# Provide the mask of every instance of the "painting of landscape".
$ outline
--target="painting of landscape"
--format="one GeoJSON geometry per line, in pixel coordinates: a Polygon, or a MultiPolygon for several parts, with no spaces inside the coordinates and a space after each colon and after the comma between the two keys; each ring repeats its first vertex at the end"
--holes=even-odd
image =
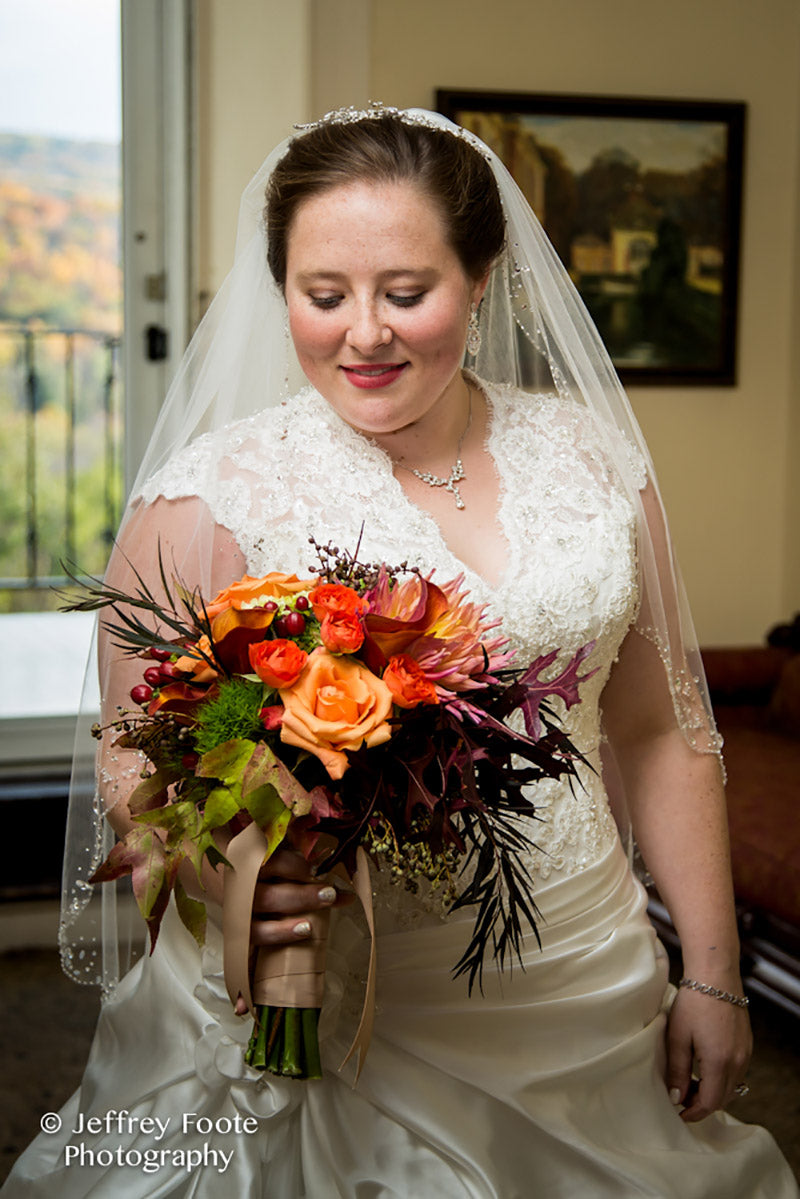
{"type": "Polygon", "coordinates": [[[620,374],[631,382],[734,383],[743,105],[530,96],[526,95],[438,92],[438,108],[483,139],[505,162],[541,221],[590,312],[620,374]]]}

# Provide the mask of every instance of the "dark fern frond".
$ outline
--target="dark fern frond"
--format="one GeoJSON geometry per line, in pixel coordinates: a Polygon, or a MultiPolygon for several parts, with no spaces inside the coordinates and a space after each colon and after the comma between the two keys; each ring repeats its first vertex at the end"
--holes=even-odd
{"type": "Polygon", "coordinates": [[[123,591],[94,576],[80,577],[72,564],[62,563],[62,568],[78,589],[78,597],[57,589],[56,594],[64,601],[60,606],[61,611],[98,611],[109,607],[114,613],[117,621],[103,621],[103,628],[116,638],[114,644],[132,655],[153,647],[174,650],[176,642],[193,642],[205,633],[211,641],[212,652],[210,656],[198,649],[199,656],[215,669],[223,671],[213,652],[210,622],[198,588],[190,589],[183,583],[176,569],[170,580],[165,566],[160,538],[158,544],[158,569],[166,603],[159,601],[133,562],[123,553],[124,557],[135,577],[137,585],[131,592],[123,591]],[[153,616],[157,626],[164,626],[174,635],[171,641],[158,634],[152,626],[136,615],[137,611],[153,616]]]}

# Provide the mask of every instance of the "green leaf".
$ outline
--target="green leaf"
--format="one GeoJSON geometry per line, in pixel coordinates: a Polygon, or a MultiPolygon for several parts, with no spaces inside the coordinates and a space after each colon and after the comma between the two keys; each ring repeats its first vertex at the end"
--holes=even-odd
{"type": "Polygon", "coordinates": [[[131,873],[135,899],[143,916],[147,921],[153,912],[166,879],[167,855],[162,839],[151,829],[137,827],[129,831],[125,838],[114,846],[106,860],[92,876],[90,882],[106,882],[131,873]]]}
{"type": "Polygon", "coordinates": [[[195,771],[198,776],[218,779],[236,793],[240,790],[241,779],[256,748],[256,743],[248,739],[241,738],[220,744],[202,756],[195,771]]]}
{"type": "Polygon", "coordinates": [[[201,828],[201,816],[194,804],[187,801],[172,803],[166,807],[143,813],[135,818],[138,822],[165,829],[167,834],[165,849],[170,857],[176,857],[179,862],[189,855],[186,847],[195,845],[201,828]]]}
{"type": "Polygon", "coordinates": [[[176,771],[161,768],[157,770],[138,785],[132,793],[129,800],[129,806],[132,816],[168,804],[168,786],[180,777],[176,771]]]}
{"type": "Polygon", "coordinates": [[[291,817],[291,812],[284,806],[281,811],[268,824],[261,826],[267,842],[267,848],[265,856],[265,860],[272,855],[284,839],[291,817]]]}
{"type": "Polygon", "coordinates": [[[274,820],[279,819],[285,814],[290,817],[291,813],[274,787],[270,783],[250,790],[244,798],[244,802],[246,809],[260,827],[264,828],[274,820]]]}
{"type": "Polygon", "coordinates": [[[211,866],[216,869],[220,864],[232,868],[231,864],[221,851],[209,830],[202,830],[196,839],[194,856],[192,858],[199,878],[201,872],[203,857],[207,858],[211,866]]]}
{"type": "Polygon", "coordinates": [[[203,830],[212,830],[228,823],[241,809],[241,803],[229,787],[217,787],[208,794],[206,801],[202,826],[203,830]]]}
{"type": "Polygon", "coordinates": [[[176,878],[175,887],[175,900],[178,913],[184,925],[201,947],[205,944],[206,921],[206,908],[204,903],[189,896],[180,880],[176,878]]]}
{"type": "Polygon", "coordinates": [[[269,785],[278,795],[286,807],[296,816],[306,815],[311,809],[311,797],[294,776],[265,743],[257,743],[243,773],[242,782],[242,797],[249,810],[248,793],[269,785]]]}

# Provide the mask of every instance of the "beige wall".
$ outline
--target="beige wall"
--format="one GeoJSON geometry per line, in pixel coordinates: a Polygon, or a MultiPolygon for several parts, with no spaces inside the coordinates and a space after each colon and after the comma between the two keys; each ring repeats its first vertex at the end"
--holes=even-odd
{"type": "Polygon", "coordinates": [[[243,189],[272,147],[290,132],[293,122],[307,120],[310,113],[309,0],[195,0],[197,77],[198,275],[202,301],[214,295],[232,263],[239,199],[243,189]]]}
{"type": "Polygon", "coordinates": [[[767,627],[800,608],[800,551],[794,531],[800,519],[800,405],[798,327],[800,312],[800,6],[796,0],[645,0],[456,0],[199,0],[208,74],[201,139],[207,165],[200,198],[210,206],[206,232],[208,286],[219,285],[223,250],[229,261],[236,195],[265,152],[296,116],[376,95],[388,103],[431,105],[436,86],[449,87],[746,100],[748,107],[738,386],[734,388],[638,388],[631,396],[656,462],[702,643],[743,643],[761,639],[767,627]],[[242,80],[258,62],[264,66],[254,94],[243,92],[242,80]]]}

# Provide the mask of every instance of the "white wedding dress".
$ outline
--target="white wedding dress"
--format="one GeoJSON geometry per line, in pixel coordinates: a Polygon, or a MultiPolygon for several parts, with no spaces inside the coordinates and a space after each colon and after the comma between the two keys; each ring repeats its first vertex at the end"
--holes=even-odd
{"type": "MultiPolygon", "coordinates": [[[[682,1123],[663,1082],[668,963],[646,917],[644,892],[629,870],[598,773],[584,772],[584,789],[548,782],[537,793],[540,815],[530,867],[541,917],[542,949],[528,936],[524,970],[485,973],[483,995],[450,974],[466,943],[472,913],[442,919],[434,903],[375,878],[379,991],[374,1036],[357,1086],[350,1068],[338,1072],[358,1022],[368,950],[363,924],[350,908],[339,914],[333,929],[321,1030],[325,1080],[302,1084],[257,1074],[242,1063],[250,1022],[234,1017],[221,978],[221,936],[214,926],[202,954],[170,910],[153,956],[135,967],[104,1006],[82,1087],[65,1107],[61,1134],[40,1136],[18,1162],[2,1194],[10,1199],[39,1195],[264,1199],[620,1199],[635,1196],[683,1199],[788,1199],[799,1194],[791,1173],[767,1132],[718,1114],[694,1126],[682,1123]]],[[[500,530],[508,545],[508,567],[495,588],[453,558],[432,519],[408,501],[383,453],[345,425],[312,390],[281,407],[196,443],[150,483],[144,498],[202,495],[217,521],[234,532],[254,576],[275,569],[310,573],[309,535],[353,550],[364,522],[360,558],[414,563],[446,580],[464,571],[471,593],[501,619],[522,664],[556,647],[566,657],[595,639],[590,665],[599,667],[565,721],[573,738],[596,765],[600,739],[599,696],[638,603],[632,508],[599,454],[587,420],[552,397],[528,397],[495,385],[484,388],[492,410],[489,443],[501,480],[500,530]],[[213,497],[202,482],[217,473],[213,497]]]]}

